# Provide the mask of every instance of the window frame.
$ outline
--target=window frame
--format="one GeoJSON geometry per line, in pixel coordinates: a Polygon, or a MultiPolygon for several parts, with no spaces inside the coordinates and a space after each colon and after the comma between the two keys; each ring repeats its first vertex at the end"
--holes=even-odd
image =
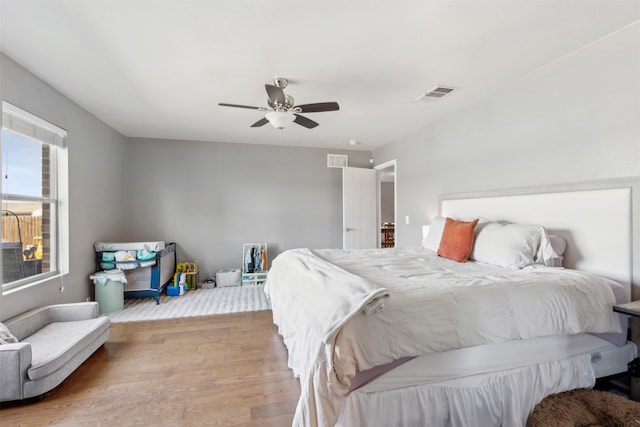
{"type": "Polygon", "coordinates": [[[50,249],[55,252],[55,257],[52,257],[50,267],[52,271],[38,274],[7,283],[2,283],[2,293],[17,290],[48,281],[56,277],[61,277],[69,272],[68,181],[68,155],[65,140],[68,134],[65,130],[42,119],[3,100],[2,105],[2,143],[4,143],[4,130],[39,142],[49,146],[49,176],[50,196],[35,196],[5,193],[2,184],[5,180],[0,180],[0,197],[3,203],[7,201],[31,202],[40,203],[43,207],[48,203],[51,207],[52,216],[50,226],[50,249]]]}

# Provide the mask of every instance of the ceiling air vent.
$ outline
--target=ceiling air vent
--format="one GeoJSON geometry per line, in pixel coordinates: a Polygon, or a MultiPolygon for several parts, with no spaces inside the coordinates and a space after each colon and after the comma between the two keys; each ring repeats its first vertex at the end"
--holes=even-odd
{"type": "Polygon", "coordinates": [[[347,167],[348,165],[348,155],[328,154],[327,155],[327,167],[330,168],[338,168],[347,167]]]}
{"type": "Polygon", "coordinates": [[[438,86],[426,92],[422,95],[415,99],[420,100],[427,102],[435,101],[451,93],[458,88],[454,87],[438,86]]]}

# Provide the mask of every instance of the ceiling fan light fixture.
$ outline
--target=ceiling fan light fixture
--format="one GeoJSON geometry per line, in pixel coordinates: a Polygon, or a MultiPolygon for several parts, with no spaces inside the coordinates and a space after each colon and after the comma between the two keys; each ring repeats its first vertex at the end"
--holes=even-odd
{"type": "Polygon", "coordinates": [[[276,129],[282,129],[293,123],[308,129],[312,129],[318,126],[318,123],[299,113],[313,113],[335,111],[340,109],[337,102],[325,102],[295,105],[295,101],[293,97],[284,93],[283,89],[288,83],[286,79],[276,78],[273,84],[265,84],[265,89],[267,93],[267,102],[268,108],[237,104],[219,103],[219,106],[259,110],[260,111],[270,111],[265,116],[250,126],[253,128],[261,127],[269,123],[276,129]]]}
{"type": "Polygon", "coordinates": [[[265,117],[274,128],[278,129],[282,129],[286,127],[292,123],[295,119],[295,115],[291,113],[287,112],[272,111],[266,114],[265,117]]]}

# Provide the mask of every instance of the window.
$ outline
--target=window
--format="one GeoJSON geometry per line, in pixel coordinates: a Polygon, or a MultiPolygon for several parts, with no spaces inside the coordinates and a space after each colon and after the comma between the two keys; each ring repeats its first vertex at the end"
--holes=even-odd
{"type": "Polygon", "coordinates": [[[67,165],[64,144],[66,131],[10,104],[2,101],[2,285],[3,291],[68,272],[68,234],[66,225],[68,216],[65,208],[67,165]]]}

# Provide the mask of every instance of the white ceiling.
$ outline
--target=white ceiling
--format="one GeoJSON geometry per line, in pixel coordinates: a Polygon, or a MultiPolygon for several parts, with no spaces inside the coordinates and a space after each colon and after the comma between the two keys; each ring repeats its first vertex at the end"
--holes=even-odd
{"type": "Polygon", "coordinates": [[[586,45],[640,19],[640,1],[608,1],[310,1],[56,1],[0,0],[0,47],[3,52],[125,136],[375,150],[485,96],[586,45]],[[271,83],[275,74],[291,81],[285,92],[293,96],[298,104],[337,101],[340,111],[305,114],[321,125],[310,130],[295,124],[281,131],[268,126],[249,128],[265,114],[255,110],[219,107],[218,102],[266,106],[265,83],[271,83]],[[437,85],[455,86],[460,89],[436,103],[425,103],[414,99],[437,85]],[[352,139],[362,144],[354,147],[348,144],[352,139]]]}

